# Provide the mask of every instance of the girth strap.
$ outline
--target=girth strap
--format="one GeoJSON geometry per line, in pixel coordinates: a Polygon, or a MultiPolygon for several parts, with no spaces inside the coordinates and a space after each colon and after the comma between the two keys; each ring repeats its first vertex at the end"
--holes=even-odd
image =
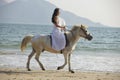
{"type": "Polygon", "coordinates": [[[53,36],[49,35],[51,47],[52,47],[52,37],[53,36]]]}
{"type": "Polygon", "coordinates": [[[66,47],[69,45],[69,41],[67,37],[67,35],[68,34],[64,33],[66,42],[65,48],[66,47]]]}

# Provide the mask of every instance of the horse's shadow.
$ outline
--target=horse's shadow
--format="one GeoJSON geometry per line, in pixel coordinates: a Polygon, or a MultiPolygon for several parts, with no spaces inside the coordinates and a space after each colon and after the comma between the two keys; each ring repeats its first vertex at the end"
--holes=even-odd
{"type": "MultiPolygon", "coordinates": [[[[14,74],[26,74],[37,73],[35,74],[40,73],[38,74],[42,73],[45,73],[47,71],[33,71],[21,70],[7,70],[9,71],[5,70],[0,70],[0,74],[9,74],[7,75],[14,74]]],[[[48,70],[47,73],[56,73],[58,71],[53,71],[55,70],[51,71],[48,70]]]]}

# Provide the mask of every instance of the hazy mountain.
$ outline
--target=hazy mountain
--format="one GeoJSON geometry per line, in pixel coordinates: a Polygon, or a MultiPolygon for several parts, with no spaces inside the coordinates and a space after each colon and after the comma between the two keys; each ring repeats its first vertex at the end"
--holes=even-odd
{"type": "MultiPolygon", "coordinates": [[[[53,11],[56,7],[56,6],[44,0],[18,0],[10,4],[5,5],[1,7],[0,8],[0,23],[16,23],[21,24],[19,23],[26,24],[41,24],[50,25],[51,23],[51,18],[53,11]]],[[[85,24],[89,26],[104,26],[101,24],[92,22],[91,20],[78,16],[70,12],[61,10],[61,15],[65,20],[68,25],[79,24],[85,24]]]]}

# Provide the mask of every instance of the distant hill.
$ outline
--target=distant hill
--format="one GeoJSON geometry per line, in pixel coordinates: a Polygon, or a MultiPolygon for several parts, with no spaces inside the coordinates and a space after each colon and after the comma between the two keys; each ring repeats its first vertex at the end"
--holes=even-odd
{"type": "MultiPolygon", "coordinates": [[[[49,25],[53,24],[51,22],[51,18],[53,11],[56,7],[56,6],[52,4],[47,1],[43,0],[18,0],[10,4],[5,5],[1,7],[0,8],[0,23],[13,23],[17,24],[15,23],[22,24],[20,23],[25,24],[36,24],[49,25]]],[[[70,12],[66,11],[65,11],[61,9],[61,17],[63,17],[68,25],[80,24],[84,24],[90,26],[105,26],[101,24],[100,23],[96,23],[86,18],[81,17],[74,14],[70,12]]]]}

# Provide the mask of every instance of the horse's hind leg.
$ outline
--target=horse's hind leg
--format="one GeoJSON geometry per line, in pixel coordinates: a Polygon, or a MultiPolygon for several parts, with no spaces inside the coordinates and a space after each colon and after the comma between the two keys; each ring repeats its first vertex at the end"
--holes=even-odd
{"type": "Polygon", "coordinates": [[[45,69],[43,65],[39,60],[40,53],[43,51],[37,51],[36,54],[35,58],[39,65],[42,69],[42,70],[46,70],[45,69]]]}
{"type": "Polygon", "coordinates": [[[29,68],[30,61],[34,54],[35,54],[35,50],[33,49],[31,53],[28,57],[27,66],[27,70],[30,71],[32,70],[29,68]]]}

